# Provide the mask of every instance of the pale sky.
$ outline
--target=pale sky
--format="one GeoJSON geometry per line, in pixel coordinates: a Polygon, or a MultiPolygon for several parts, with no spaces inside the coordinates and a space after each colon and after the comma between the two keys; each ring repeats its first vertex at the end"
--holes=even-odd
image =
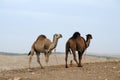
{"type": "Polygon", "coordinates": [[[8,52],[25,53],[29,52],[30,49],[32,44],[40,34],[45,34],[52,42],[53,36],[53,34],[57,33],[61,33],[64,37],[60,39],[59,40],[57,47],[57,51],[61,52],[65,52],[65,44],[68,39],[72,36],[75,31],[79,31],[84,38],[86,39],[86,34],[92,34],[93,38],[91,41],[90,47],[87,50],[88,53],[105,54],[120,55],[120,4],[120,0],[42,0],[0,0],[0,48],[0,52],[8,52]]]}

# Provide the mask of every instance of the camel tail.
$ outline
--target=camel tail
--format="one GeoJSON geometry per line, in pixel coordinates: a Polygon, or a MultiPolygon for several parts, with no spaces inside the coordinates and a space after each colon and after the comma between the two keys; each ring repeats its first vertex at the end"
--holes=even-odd
{"type": "Polygon", "coordinates": [[[66,44],[66,52],[72,54],[70,47],[70,45],[68,41],[66,44]]]}
{"type": "Polygon", "coordinates": [[[31,50],[28,54],[28,57],[31,53],[31,50]]]}

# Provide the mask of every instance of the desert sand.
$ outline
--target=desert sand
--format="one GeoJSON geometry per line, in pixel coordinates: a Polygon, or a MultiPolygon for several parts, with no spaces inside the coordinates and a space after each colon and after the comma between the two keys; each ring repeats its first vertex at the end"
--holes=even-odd
{"type": "MultiPolygon", "coordinates": [[[[120,80],[120,59],[118,58],[106,59],[108,58],[100,58],[88,56],[84,55],[82,61],[83,67],[77,67],[77,66],[73,60],[73,65],[69,65],[69,68],[65,68],[65,54],[51,54],[50,57],[48,65],[45,62],[45,60],[44,55],[41,55],[40,58],[41,62],[44,67],[44,69],[41,69],[39,65],[36,60],[36,56],[34,55],[32,60],[31,67],[32,67],[31,71],[29,71],[28,66],[29,57],[26,55],[16,56],[4,55],[0,55],[0,80],[120,80]]],[[[70,61],[74,59],[73,58],[72,55],[69,55],[68,64],[70,64],[70,61]]]]}

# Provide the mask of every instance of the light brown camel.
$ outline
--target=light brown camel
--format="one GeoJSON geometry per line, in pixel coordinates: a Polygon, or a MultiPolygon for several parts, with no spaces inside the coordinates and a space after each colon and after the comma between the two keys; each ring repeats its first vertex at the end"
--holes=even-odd
{"type": "Polygon", "coordinates": [[[91,34],[87,34],[86,36],[87,38],[85,42],[85,39],[82,37],[81,36],[79,32],[75,32],[71,38],[67,41],[66,46],[66,52],[65,59],[66,63],[65,67],[68,68],[67,61],[69,51],[71,53],[72,51],[74,59],[78,66],[78,67],[82,67],[81,63],[82,57],[83,54],[85,50],[89,47],[90,41],[92,39],[92,35],[91,34]],[[78,54],[79,64],[76,58],[76,51],[78,51],[78,54]]]}
{"type": "Polygon", "coordinates": [[[58,40],[58,39],[62,37],[62,35],[60,34],[54,34],[53,38],[53,42],[52,42],[44,35],[42,35],[38,36],[37,40],[34,42],[31,48],[31,50],[28,55],[29,56],[30,54],[29,61],[29,69],[30,67],[31,62],[32,58],[32,57],[34,54],[35,51],[36,53],[37,57],[37,61],[40,65],[42,69],[43,67],[40,61],[40,56],[39,58],[40,54],[40,53],[44,53],[46,62],[48,63],[49,59],[49,55],[50,55],[52,50],[57,46],[58,40]]]}

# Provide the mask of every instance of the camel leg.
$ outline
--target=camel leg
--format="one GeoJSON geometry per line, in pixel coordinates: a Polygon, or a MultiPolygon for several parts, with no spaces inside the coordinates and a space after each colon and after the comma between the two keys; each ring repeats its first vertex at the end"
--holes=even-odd
{"type": "Polygon", "coordinates": [[[29,70],[31,67],[32,56],[34,55],[34,50],[31,50],[30,52],[29,63],[29,70]]]}
{"type": "Polygon", "coordinates": [[[78,56],[79,62],[78,67],[82,67],[81,61],[82,59],[82,54],[79,50],[78,52],[78,56]]]}
{"type": "Polygon", "coordinates": [[[58,63],[58,62],[56,54],[56,49],[54,49],[54,55],[56,59],[57,65],[58,63]]]}
{"type": "Polygon", "coordinates": [[[29,60],[29,68],[30,70],[31,66],[30,63],[31,65],[32,56],[33,55],[30,55],[29,60]]]}
{"type": "Polygon", "coordinates": [[[78,62],[76,58],[76,54],[75,51],[72,51],[73,53],[74,60],[78,66],[78,62]]]}
{"type": "Polygon", "coordinates": [[[37,57],[37,61],[41,67],[42,70],[43,68],[43,67],[40,61],[40,53],[36,53],[37,57]]]}
{"type": "Polygon", "coordinates": [[[65,55],[66,66],[64,67],[68,68],[67,61],[68,55],[68,51],[66,49],[66,57],[65,55]]]}

